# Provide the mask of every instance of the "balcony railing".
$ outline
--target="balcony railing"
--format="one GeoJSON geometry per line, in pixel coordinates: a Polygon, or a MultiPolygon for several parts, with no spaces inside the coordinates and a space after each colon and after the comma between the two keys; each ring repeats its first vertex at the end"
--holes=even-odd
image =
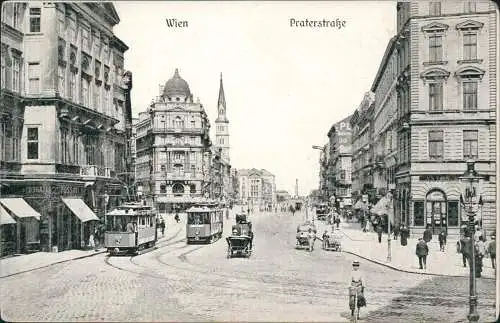
{"type": "Polygon", "coordinates": [[[184,133],[203,134],[204,132],[204,128],[189,128],[185,127],[181,128],[161,127],[154,127],[152,132],[159,133],[184,133]]]}
{"type": "Polygon", "coordinates": [[[80,175],[82,176],[95,177],[111,177],[111,169],[108,167],[104,167],[93,165],[81,165],[80,168],[80,175]]]}

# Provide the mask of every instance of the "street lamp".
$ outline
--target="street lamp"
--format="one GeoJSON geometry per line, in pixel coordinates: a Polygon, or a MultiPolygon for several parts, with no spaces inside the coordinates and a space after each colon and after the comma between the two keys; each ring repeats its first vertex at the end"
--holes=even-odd
{"type": "Polygon", "coordinates": [[[474,199],[476,196],[476,188],[474,187],[474,183],[478,183],[481,178],[475,170],[474,161],[467,161],[467,171],[458,179],[462,182],[470,184],[465,190],[465,202],[461,193],[460,200],[464,208],[468,215],[469,229],[470,255],[469,265],[470,269],[469,282],[469,313],[467,317],[470,322],[477,322],[479,319],[479,315],[477,312],[477,300],[475,274],[475,260],[474,235],[474,227],[475,213],[473,209],[474,199]]]}

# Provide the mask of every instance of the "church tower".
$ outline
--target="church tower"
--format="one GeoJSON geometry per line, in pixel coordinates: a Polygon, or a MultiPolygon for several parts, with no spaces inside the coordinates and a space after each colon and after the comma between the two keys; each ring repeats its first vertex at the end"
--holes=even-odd
{"type": "Polygon", "coordinates": [[[222,159],[228,163],[230,162],[229,151],[230,147],[229,144],[229,132],[228,128],[229,124],[226,113],[226,104],[223,86],[222,75],[221,72],[220,80],[220,84],[218,100],[218,105],[217,103],[218,111],[218,115],[215,121],[216,129],[216,144],[215,146],[222,149],[222,159]]]}

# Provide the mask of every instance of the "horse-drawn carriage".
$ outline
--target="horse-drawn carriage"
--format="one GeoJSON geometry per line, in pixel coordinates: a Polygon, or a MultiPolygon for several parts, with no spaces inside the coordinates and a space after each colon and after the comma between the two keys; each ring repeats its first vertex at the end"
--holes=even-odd
{"type": "Polygon", "coordinates": [[[327,217],[329,212],[329,208],[327,204],[325,203],[321,203],[316,206],[316,215],[318,220],[325,220],[327,217]]]}
{"type": "Polygon", "coordinates": [[[324,231],[322,238],[323,238],[323,248],[324,250],[335,251],[341,251],[342,249],[342,236],[339,231],[335,231],[331,228],[324,231]]]}
{"type": "Polygon", "coordinates": [[[317,230],[315,225],[309,222],[305,222],[307,223],[302,224],[297,227],[296,244],[296,248],[299,249],[306,248],[312,251],[313,247],[314,241],[316,237],[317,230]]]}
{"type": "Polygon", "coordinates": [[[232,226],[232,235],[226,238],[228,244],[227,255],[228,258],[231,258],[236,255],[240,255],[246,257],[250,257],[252,252],[253,244],[253,238],[252,223],[248,221],[245,214],[236,214],[236,224],[232,226]]]}

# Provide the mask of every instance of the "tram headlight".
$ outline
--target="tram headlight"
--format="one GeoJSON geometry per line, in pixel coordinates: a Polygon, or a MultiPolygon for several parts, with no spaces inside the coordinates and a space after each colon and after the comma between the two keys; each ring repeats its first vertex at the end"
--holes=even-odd
{"type": "Polygon", "coordinates": [[[199,235],[200,233],[200,231],[198,229],[195,233],[195,235],[199,235]]]}

